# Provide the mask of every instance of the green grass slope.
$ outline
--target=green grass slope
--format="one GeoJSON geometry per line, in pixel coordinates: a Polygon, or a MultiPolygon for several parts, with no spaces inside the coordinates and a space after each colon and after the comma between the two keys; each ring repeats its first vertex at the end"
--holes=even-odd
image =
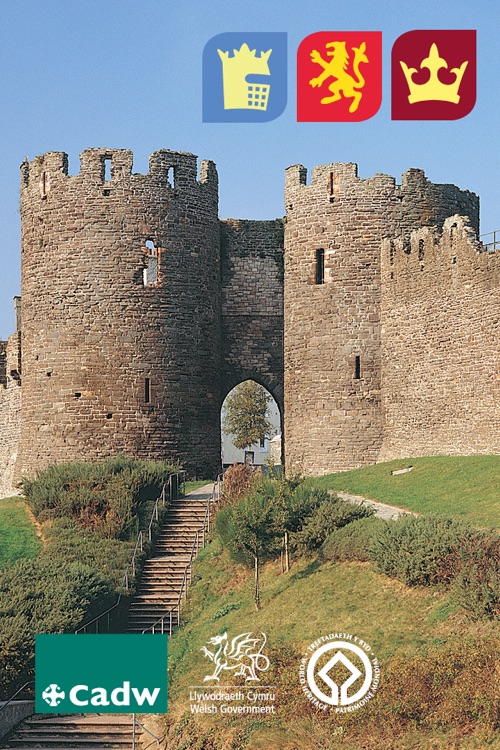
{"type": "Polygon", "coordinates": [[[351,471],[308,479],[316,487],[349,492],[421,513],[437,513],[462,518],[479,527],[490,528],[500,528],[500,455],[494,455],[457,457],[439,456],[396,460],[351,471]],[[391,476],[391,470],[403,468],[413,466],[412,472],[391,476]]]}
{"type": "MultiPolygon", "coordinates": [[[[421,659],[425,664],[430,653],[439,652],[445,666],[448,652],[461,652],[476,645],[497,643],[498,624],[489,622],[471,623],[459,612],[447,594],[430,588],[409,588],[376,572],[370,563],[321,564],[316,560],[297,560],[290,573],[282,574],[279,562],[267,564],[262,573],[262,609],[257,613],[253,600],[253,579],[250,572],[231,561],[217,539],[202,551],[196,563],[189,599],[183,611],[184,626],[171,637],[169,648],[169,743],[171,750],[194,747],[206,750],[264,749],[315,750],[321,748],[352,750],[403,748],[500,748],[500,739],[491,726],[465,730],[469,705],[487,706],[491,715],[500,709],[490,694],[499,675],[484,674],[471,686],[461,685],[457,692],[453,685],[457,665],[446,666],[444,679],[450,694],[443,698],[449,720],[423,726],[408,718],[413,710],[427,713],[421,701],[432,703],[438,690],[430,684],[429,696],[415,698],[411,675],[399,677],[403,667],[421,659]],[[204,683],[204,677],[213,671],[213,664],[200,651],[210,638],[227,630],[230,638],[247,631],[267,634],[271,667],[260,684],[276,685],[278,714],[274,717],[232,717],[189,714],[189,687],[204,685],[214,690],[214,683],[204,683]],[[298,679],[299,660],[310,643],[321,636],[335,632],[352,633],[368,642],[381,663],[381,687],[368,708],[349,716],[328,717],[311,706],[301,691],[298,679]],[[449,744],[452,736],[463,735],[461,744],[449,744]],[[404,678],[403,687],[394,684],[395,674],[399,681],[404,678]]],[[[238,684],[238,678],[224,676],[220,684],[238,684]]]]}
{"type": "Polygon", "coordinates": [[[36,533],[36,526],[28,514],[26,503],[18,497],[0,499],[0,565],[10,564],[21,558],[32,558],[38,555],[42,546],[39,538],[36,533]]]}

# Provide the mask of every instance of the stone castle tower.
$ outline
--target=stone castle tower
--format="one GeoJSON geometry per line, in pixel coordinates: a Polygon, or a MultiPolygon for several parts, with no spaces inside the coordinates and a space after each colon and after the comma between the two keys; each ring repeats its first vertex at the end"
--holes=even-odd
{"type": "Polygon", "coordinates": [[[376,462],[379,458],[385,431],[383,406],[381,290],[381,245],[383,238],[404,235],[408,244],[411,231],[423,226],[435,226],[441,232],[445,218],[457,214],[468,216],[477,233],[479,222],[479,201],[476,195],[449,185],[436,185],[429,182],[421,170],[412,169],[403,174],[402,185],[396,185],[394,178],[382,173],[368,179],[357,178],[357,165],[335,163],[314,168],[310,185],[306,185],[306,170],[298,164],[286,170],[285,202],[287,214],[285,238],[285,376],[286,452],[288,462],[302,464],[305,470],[323,473],[376,462]]]}
{"type": "Polygon", "coordinates": [[[202,162],[198,180],[196,156],[160,150],[151,156],[149,175],[133,175],[131,151],[94,149],[83,152],[79,176],[69,176],[66,154],[49,153],[21,166],[22,262],[22,422],[18,464],[20,474],[59,460],[96,459],[119,453],[150,458],[173,457],[193,470],[216,471],[220,461],[219,434],[220,304],[218,194],[217,173],[213,162],[202,162]]]}
{"type": "Polygon", "coordinates": [[[498,345],[500,253],[487,251],[478,240],[478,197],[451,185],[433,185],[420,169],[407,170],[400,186],[388,174],[359,179],[356,164],[329,164],[314,168],[310,185],[303,166],[291,166],[286,173],[286,218],[268,221],[219,220],[217,174],[213,162],[202,161],[198,175],[195,155],[164,150],[152,154],[148,175],[133,174],[131,151],[90,148],[82,154],[79,175],[69,176],[67,154],[49,153],[21,166],[22,274],[22,325],[0,348],[0,427],[5,438],[0,446],[0,474],[21,476],[54,462],[83,459],[94,460],[119,453],[180,462],[191,474],[214,475],[220,464],[220,409],[226,394],[238,383],[252,377],[273,394],[282,412],[286,463],[314,474],[342,470],[393,458],[429,454],[500,453],[500,387],[498,345]]]}

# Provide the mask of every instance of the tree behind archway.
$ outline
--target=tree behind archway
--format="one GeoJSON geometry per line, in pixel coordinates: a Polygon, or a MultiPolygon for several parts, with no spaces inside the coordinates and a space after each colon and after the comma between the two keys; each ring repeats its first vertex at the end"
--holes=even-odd
{"type": "Polygon", "coordinates": [[[272,425],[269,420],[269,411],[268,406],[271,396],[265,389],[254,381],[248,380],[236,386],[226,399],[223,423],[225,431],[233,436],[233,443],[237,449],[243,449],[264,438],[272,431],[272,425]]]}

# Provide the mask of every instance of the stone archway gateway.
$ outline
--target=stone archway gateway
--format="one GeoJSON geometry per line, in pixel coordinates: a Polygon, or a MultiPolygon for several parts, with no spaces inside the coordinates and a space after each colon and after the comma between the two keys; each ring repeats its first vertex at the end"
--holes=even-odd
{"type": "Polygon", "coordinates": [[[305,168],[297,164],[286,170],[286,220],[254,221],[218,218],[218,174],[212,161],[198,162],[193,154],[162,150],[151,155],[148,175],[132,174],[132,152],[119,149],[90,149],[82,153],[79,175],[68,175],[68,155],[53,151],[21,164],[22,274],[22,326],[0,349],[0,427],[5,439],[0,447],[0,469],[5,472],[15,459],[16,477],[64,460],[96,460],[119,453],[181,462],[191,474],[215,475],[220,467],[220,410],[224,397],[238,383],[251,377],[269,389],[283,414],[287,464],[313,474],[341,470],[392,458],[433,453],[456,454],[497,452],[500,431],[498,361],[498,331],[485,321],[485,310],[492,322],[498,310],[499,252],[487,252],[478,239],[478,197],[449,184],[432,184],[419,169],[408,169],[399,185],[388,174],[359,179],[356,165],[333,163],[314,168],[308,185],[305,168]]]}

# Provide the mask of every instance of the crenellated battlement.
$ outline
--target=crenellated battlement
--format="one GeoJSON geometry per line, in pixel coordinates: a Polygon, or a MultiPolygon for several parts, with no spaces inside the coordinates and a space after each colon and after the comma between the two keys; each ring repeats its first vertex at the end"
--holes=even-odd
{"type": "Polygon", "coordinates": [[[215,164],[211,161],[205,160],[200,163],[200,175],[198,180],[197,156],[188,152],[179,152],[163,149],[153,153],[149,160],[150,171],[145,175],[133,173],[133,152],[127,149],[91,148],[82,152],[80,156],[80,172],[76,175],[69,175],[68,166],[68,155],[63,152],[51,152],[38,156],[30,162],[25,158],[21,166],[21,191],[39,191],[42,198],[46,198],[52,190],[75,186],[81,183],[85,185],[94,184],[98,187],[111,187],[115,185],[137,187],[153,182],[155,186],[175,190],[176,195],[183,190],[194,190],[201,186],[215,193],[218,191],[218,179],[215,164]]]}
{"type": "Polygon", "coordinates": [[[399,227],[405,233],[420,225],[436,224],[441,227],[445,218],[455,213],[468,216],[477,232],[479,223],[479,199],[475,194],[450,184],[433,184],[425,175],[424,170],[411,168],[402,175],[401,184],[397,184],[394,177],[380,172],[369,178],[359,178],[357,163],[332,163],[313,167],[311,183],[307,185],[307,169],[301,165],[293,165],[286,170],[285,185],[285,199],[287,212],[294,215],[305,214],[318,218],[324,213],[341,217],[343,204],[347,212],[351,211],[354,202],[365,210],[379,206],[386,214],[386,219],[399,227]]]}
{"type": "Polygon", "coordinates": [[[422,169],[408,169],[399,181],[384,172],[360,178],[357,163],[326,163],[310,171],[298,163],[286,169],[286,220],[218,219],[218,175],[213,161],[200,161],[191,153],[160,149],[150,156],[147,175],[133,172],[133,152],[126,149],[90,148],[81,153],[79,174],[69,174],[67,153],[51,151],[21,165],[22,295],[22,361],[20,305],[16,303],[17,331],[0,350],[0,477],[21,476],[53,463],[84,458],[94,461],[118,453],[177,461],[195,475],[216,475],[220,460],[220,406],[225,395],[235,385],[250,377],[268,387],[283,408],[287,467],[316,474],[347,469],[397,457],[446,453],[486,453],[500,451],[500,380],[498,370],[498,285],[500,281],[500,252],[488,252],[479,241],[479,197],[452,184],[433,184],[422,169]]]}
{"type": "Polygon", "coordinates": [[[416,294],[456,294],[462,286],[469,290],[473,288],[477,293],[498,286],[500,279],[500,252],[485,252],[468,217],[456,215],[446,218],[441,233],[434,227],[423,227],[413,231],[409,237],[399,236],[392,238],[385,238],[382,242],[381,252],[382,282],[384,294],[394,298],[414,299],[416,294]]]}

